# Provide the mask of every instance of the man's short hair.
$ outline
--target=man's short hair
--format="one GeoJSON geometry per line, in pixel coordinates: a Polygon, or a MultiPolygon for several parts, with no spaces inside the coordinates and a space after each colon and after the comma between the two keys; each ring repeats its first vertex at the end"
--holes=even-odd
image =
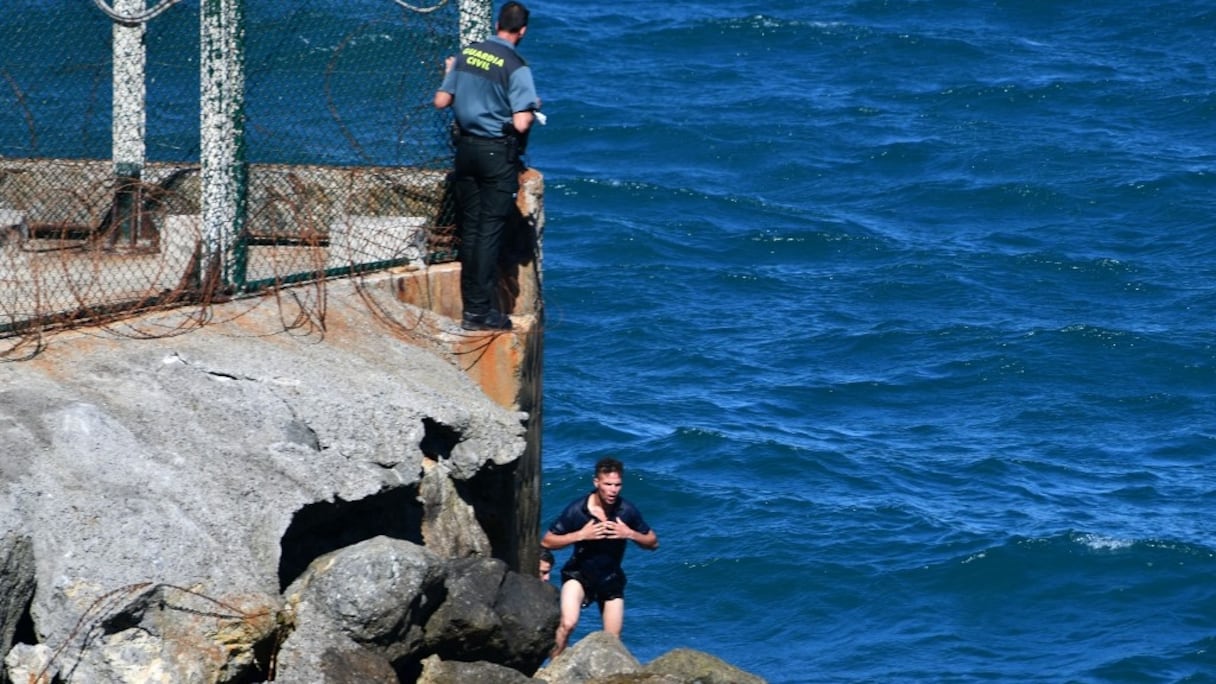
{"type": "Polygon", "coordinates": [[[542,547],[540,551],[539,561],[549,563],[551,567],[554,563],[554,556],[550,550],[542,547]]]}
{"type": "Polygon", "coordinates": [[[596,464],[595,469],[596,476],[608,473],[616,473],[624,476],[624,466],[622,462],[616,459],[609,457],[600,459],[596,464]]]}
{"type": "Polygon", "coordinates": [[[521,2],[511,1],[503,5],[499,13],[497,29],[501,31],[505,31],[515,33],[528,25],[529,11],[521,2]]]}

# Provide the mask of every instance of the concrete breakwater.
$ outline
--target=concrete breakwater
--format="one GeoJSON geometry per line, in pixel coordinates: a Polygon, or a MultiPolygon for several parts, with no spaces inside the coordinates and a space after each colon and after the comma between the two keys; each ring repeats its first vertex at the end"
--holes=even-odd
{"type": "MultiPolygon", "coordinates": [[[[481,577],[493,587],[516,584],[511,619],[495,618],[484,657],[528,670],[540,665],[557,618],[550,587],[513,570],[536,566],[541,378],[539,260],[542,179],[533,173],[526,179],[520,239],[502,283],[517,330],[499,335],[460,331],[458,265],[412,266],[360,277],[305,284],[267,296],[152,313],[55,334],[40,353],[27,360],[0,365],[0,598],[0,642],[8,676],[83,681],[262,681],[275,671],[296,681],[327,681],[327,671],[360,670],[353,662],[377,663],[381,672],[408,674],[424,656],[450,653],[465,621],[447,599],[459,578],[481,577]],[[336,585],[314,562],[343,567],[332,555],[360,545],[370,576],[397,575],[387,586],[357,569],[336,585]],[[357,595],[356,584],[387,606],[415,606],[408,614],[366,606],[349,615],[324,597],[357,595]],[[471,569],[454,566],[469,559],[486,561],[471,569]],[[379,612],[386,625],[367,627],[379,612]],[[318,594],[317,585],[342,587],[318,594]]],[[[495,591],[488,591],[480,607],[494,616],[495,591]]]]}
{"type": "Polygon", "coordinates": [[[540,287],[541,177],[525,176],[520,225],[503,271],[502,298],[517,327],[509,333],[470,333],[459,328],[459,265],[406,266],[368,276],[310,283],[265,296],[142,315],[57,333],[30,359],[0,365],[0,645],[5,677],[14,682],[250,682],[545,681],[560,684],[631,672],[640,681],[757,681],[706,655],[679,651],[643,667],[611,637],[596,633],[541,670],[557,621],[556,591],[535,578],[539,505],[543,301],[540,287]]]}
{"type": "MultiPolygon", "coordinates": [[[[497,404],[453,361],[403,339],[371,310],[369,302],[426,326],[432,315],[399,304],[387,280],[326,284],[324,321],[285,330],[283,321],[306,321],[312,314],[293,299],[244,300],[215,307],[211,323],[186,334],[135,340],[97,329],[63,332],[34,360],[0,365],[3,487],[0,491],[5,587],[5,651],[12,641],[45,648],[17,653],[8,667],[37,672],[40,659],[54,657],[57,672],[74,671],[71,681],[147,681],[160,671],[171,681],[261,681],[273,655],[281,671],[291,662],[300,673],[326,667],[309,654],[364,653],[368,644],[327,624],[348,607],[310,611],[309,594],[285,591],[302,577],[318,575],[314,561],[371,539],[392,539],[415,546],[412,556],[395,547],[377,550],[379,559],[356,562],[355,578],[413,577],[369,593],[392,604],[419,605],[418,614],[384,617],[387,632],[366,630],[370,644],[428,617],[455,559],[499,559],[501,573],[518,564],[518,529],[535,529],[534,521],[520,522],[512,493],[527,446],[528,414],[497,404]],[[346,637],[295,647],[292,638],[332,632],[346,637]]],[[[124,322],[127,332],[181,329],[182,311],[124,322]]],[[[407,655],[382,650],[376,656],[399,667],[407,655]]],[[[378,611],[356,605],[354,615],[372,619],[378,611]]],[[[328,596],[352,596],[351,582],[328,596]]],[[[458,333],[437,326],[434,340],[458,333]]],[[[540,643],[532,645],[533,659],[544,655],[540,643]]]]}

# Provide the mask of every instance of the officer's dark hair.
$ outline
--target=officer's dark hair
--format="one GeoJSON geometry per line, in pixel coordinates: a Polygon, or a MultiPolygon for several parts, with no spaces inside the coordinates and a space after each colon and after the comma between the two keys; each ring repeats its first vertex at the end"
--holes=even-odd
{"type": "Polygon", "coordinates": [[[529,13],[528,9],[520,2],[511,1],[504,4],[500,10],[498,21],[497,30],[515,33],[528,25],[529,13]]]}

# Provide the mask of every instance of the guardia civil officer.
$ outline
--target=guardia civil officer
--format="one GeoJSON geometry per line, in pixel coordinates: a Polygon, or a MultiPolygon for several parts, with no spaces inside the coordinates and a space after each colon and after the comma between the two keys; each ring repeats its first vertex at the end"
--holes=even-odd
{"type": "Polygon", "coordinates": [[[527,31],[529,12],[520,2],[508,2],[500,8],[495,36],[464,48],[459,56],[446,59],[444,80],[433,98],[435,107],[453,109],[458,130],[453,181],[460,235],[461,287],[463,310],[462,327],[469,330],[509,330],[513,326],[509,317],[498,310],[494,297],[499,253],[507,220],[514,208],[521,165],[520,155],[540,104],[530,68],[515,49],[527,31]]]}

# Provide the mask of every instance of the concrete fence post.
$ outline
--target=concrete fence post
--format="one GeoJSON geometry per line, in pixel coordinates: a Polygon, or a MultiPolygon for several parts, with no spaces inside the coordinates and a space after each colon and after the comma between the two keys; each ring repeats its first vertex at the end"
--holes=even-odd
{"type": "MultiPolygon", "coordinates": [[[[146,92],[145,77],[146,53],[144,45],[146,26],[143,22],[128,24],[114,22],[112,31],[113,51],[112,155],[116,176],[140,177],[145,160],[146,92]]],[[[117,13],[132,16],[142,14],[146,8],[145,0],[116,0],[114,8],[117,13]]]]}
{"type": "MultiPolygon", "coordinates": [[[[114,195],[107,235],[109,247],[119,249],[155,247],[155,226],[146,225],[142,209],[142,176],[146,153],[146,56],[145,41],[146,25],[143,21],[127,23],[115,21],[112,30],[112,159],[115,181],[114,195]]],[[[133,17],[142,15],[146,8],[146,0],[116,0],[113,7],[116,14],[133,17]]]]}
{"type": "Polygon", "coordinates": [[[211,292],[238,287],[244,283],[245,257],[238,238],[244,226],[247,192],[247,165],[245,156],[244,95],[245,76],[244,41],[244,0],[202,0],[201,11],[200,99],[201,103],[201,132],[200,136],[202,239],[200,271],[204,291],[211,292]]]}

